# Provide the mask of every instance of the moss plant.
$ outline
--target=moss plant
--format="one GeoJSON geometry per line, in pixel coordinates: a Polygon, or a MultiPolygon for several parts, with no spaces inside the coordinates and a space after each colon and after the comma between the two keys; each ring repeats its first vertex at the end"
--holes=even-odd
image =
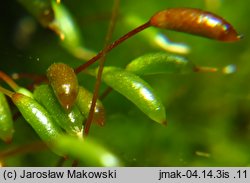
{"type": "MultiPolygon", "coordinates": [[[[245,5],[234,6],[223,2],[220,7],[208,5],[204,7],[192,0],[192,6],[204,9],[184,8],[172,8],[163,10],[167,7],[188,7],[184,2],[168,2],[163,3],[159,1],[146,2],[143,9],[140,1],[132,1],[120,2],[115,0],[112,8],[113,1],[97,2],[63,1],[59,3],[54,0],[19,0],[15,2],[8,2],[7,8],[1,12],[6,19],[0,32],[1,46],[0,79],[0,93],[5,106],[9,105],[14,121],[14,126],[9,116],[11,130],[1,136],[5,142],[7,137],[12,137],[12,143],[8,144],[0,141],[0,165],[13,166],[70,166],[77,161],[78,166],[250,166],[249,145],[250,135],[249,124],[248,86],[246,78],[250,74],[247,60],[250,56],[247,45],[235,28],[241,30],[242,26],[239,21],[247,10],[245,5]],[[60,63],[53,74],[52,81],[49,71],[46,78],[46,70],[55,63],[60,63]],[[68,78],[74,79],[74,97],[68,90],[72,83],[68,78]],[[60,92],[54,90],[54,86],[61,87],[60,92]],[[62,102],[69,96],[66,107],[62,102]],[[3,94],[10,97],[7,104],[3,94]],[[68,73],[61,74],[66,66],[68,73]],[[213,13],[203,11],[210,8],[213,13]],[[172,32],[167,30],[183,32],[187,34],[172,32]],[[198,35],[206,38],[196,37],[188,34],[198,35]],[[223,42],[236,42],[229,44],[223,42]],[[233,14],[227,12],[239,12],[233,14]]],[[[5,128],[0,126],[0,134],[5,128]]]]}

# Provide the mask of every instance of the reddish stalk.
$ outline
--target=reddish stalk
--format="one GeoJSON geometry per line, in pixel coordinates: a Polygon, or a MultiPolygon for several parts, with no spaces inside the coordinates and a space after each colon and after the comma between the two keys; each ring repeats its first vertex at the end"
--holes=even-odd
{"type": "MultiPolygon", "coordinates": [[[[198,73],[202,72],[204,73],[208,72],[212,73],[210,72],[217,72],[218,70],[218,68],[212,67],[206,67],[196,66],[193,64],[194,65],[193,68],[193,72],[200,72],[198,73]]],[[[101,100],[102,100],[108,96],[113,90],[111,87],[107,87],[99,98],[101,100]]]]}
{"type": "Polygon", "coordinates": [[[99,89],[101,84],[101,79],[103,71],[107,51],[109,47],[108,48],[108,44],[111,38],[114,31],[116,20],[118,13],[119,6],[120,2],[120,0],[115,0],[114,3],[112,12],[112,16],[110,22],[109,28],[105,39],[105,47],[104,45],[103,53],[100,58],[99,67],[96,81],[93,95],[90,109],[88,117],[84,127],[84,136],[87,136],[89,132],[90,128],[94,115],[95,108],[99,93],[99,89]]]}
{"type": "Polygon", "coordinates": [[[48,149],[47,145],[43,142],[41,141],[37,141],[39,142],[33,142],[30,144],[23,145],[12,149],[10,149],[3,151],[0,152],[0,159],[5,159],[9,157],[11,157],[15,155],[24,154],[32,152],[36,152],[44,150],[47,150],[48,149]]]}
{"type": "Polygon", "coordinates": [[[1,71],[0,72],[0,78],[8,84],[13,90],[17,90],[19,87],[8,75],[1,71]]]}
{"type": "Polygon", "coordinates": [[[218,68],[212,67],[207,67],[195,66],[193,69],[194,72],[217,72],[218,70],[218,68]]]}
{"type": "Polygon", "coordinates": [[[12,77],[14,80],[23,79],[23,78],[33,80],[31,81],[41,80],[39,79],[44,78],[44,75],[40,75],[31,73],[16,73],[12,74],[12,77]]]}
{"type": "Polygon", "coordinates": [[[26,89],[33,90],[34,88],[34,86],[39,84],[43,82],[48,82],[48,80],[46,76],[42,75],[35,74],[31,73],[14,73],[12,76],[13,79],[16,80],[21,79],[23,78],[32,80],[32,83],[26,87],[28,88],[26,89]]]}
{"type": "Polygon", "coordinates": [[[105,54],[109,52],[123,42],[129,38],[142,31],[151,26],[150,22],[149,21],[144,24],[134,29],[118,39],[112,43],[108,45],[106,49],[101,50],[98,54],[87,62],[83,64],[76,68],[75,69],[75,73],[77,74],[84,70],[88,67],[94,63],[99,59],[105,54]]]}
{"type": "MultiPolygon", "coordinates": [[[[102,50],[94,57],[87,62],[83,64],[76,68],[75,69],[75,73],[77,74],[81,72],[97,61],[101,58],[104,58],[102,62],[100,64],[97,76],[97,81],[95,85],[95,88],[93,96],[90,110],[88,118],[85,124],[84,131],[84,136],[86,136],[88,135],[92,120],[93,120],[93,116],[96,103],[96,102],[98,98],[98,93],[101,81],[101,77],[103,69],[105,57],[106,54],[110,51],[129,38],[142,31],[151,26],[150,21],[149,21],[144,24],[134,29],[118,39],[112,43],[108,45],[102,50]]],[[[107,38],[108,40],[108,35],[106,39],[106,44],[108,43],[107,38]]],[[[110,30],[111,32],[111,27],[110,30]]]]}

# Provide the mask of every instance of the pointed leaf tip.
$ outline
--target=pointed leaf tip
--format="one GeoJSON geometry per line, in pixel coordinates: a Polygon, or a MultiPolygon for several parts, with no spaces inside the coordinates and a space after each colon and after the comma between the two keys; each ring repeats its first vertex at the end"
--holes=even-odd
{"type": "Polygon", "coordinates": [[[124,96],[129,100],[132,102],[142,111],[149,117],[153,120],[159,123],[166,120],[165,108],[160,99],[151,86],[146,82],[138,76],[134,74],[119,68],[113,67],[105,67],[104,70],[102,79],[103,79],[105,83],[124,96]],[[115,80],[114,78],[120,78],[115,80]]]}
{"type": "Polygon", "coordinates": [[[164,126],[167,126],[167,122],[168,124],[167,120],[163,121],[160,123],[164,126]]]}
{"type": "Polygon", "coordinates": [[[127,65],[126,70],[135,74],[140,75],[151,75],[155,74],[172,73],[181,73],[181,74],[185,73],[189,73],[193,72],[193,64],[188,60],[184,57],[179,55],[167,53],[165,52],[157,52],[155,53],[149,53],[141,56],[137,58],[132,61],[127,65]]]}

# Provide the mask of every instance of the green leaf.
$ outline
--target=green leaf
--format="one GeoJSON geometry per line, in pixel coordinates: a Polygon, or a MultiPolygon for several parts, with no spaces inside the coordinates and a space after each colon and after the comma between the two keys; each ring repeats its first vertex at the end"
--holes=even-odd
{"type": "Polygon", "coordinates": [[[68,133],[71,135],[78,136],[82,136],[82,125],[84,118],[84,117],[79,110],[75,104],[70,111],[65,111],[59,103],[52,89],[49,85],[40,85],[35,89],[34,94],[34,98],[45,108],[56,123],[68,133]]]}
{"type": "Polygon", "coordinates": [[[0,139],[7,143],[11,142],[14,131],[12,116],[10,110],[8,103],[3,93],[0,92],[0,139]]]}
{"type": "Polygon", "coordinates": [[[194,65],[188,61],[185,57],[177,55],[164,52],[160,52],[156,53],[153,53],[147,54],[137,58],[131,62],[127,65],[126,70],[135,74],[140,75],[150,75],[154,74],[171,73],[189,73],[193,72],[194,68],[194,65]]]}
{"type": "Polygon", "coordinates": [[[61,45],[68,51],[76,57],[81,59],[88,60],[94,56],[95,52],[92,51],[85,48],[79,29],[73,18],[71,14],[65,6],[61,3],[56,3],[56,1],[52,0],[17,0],[43,25],[43,26],[52,30],[60,37],[61,41],[61,45]]]}
{"type": "Polygon", "coordinates": [[[122,69],[114,67],[105,67],[103,73],[102,78],[106,84],[113,88],[115,90],[123,95],[132,102],[142,111],[153,120],[164,125],[166,122],[165,108],[157,95],[148,83],[143,80],[138,76],[131,73],[122,69]]]}
{"type": "Polygon", "coordinates": [[[55,140],[53,144],[55,144],[53,146],[56,151],[61,151],[61,153],[66,154],[67,154],[74,157],[75,159],[79,160],[85,164],[83,165],[90,166],[100,166],[109,167],[122,166],[122,164],[120,160],[112,153],[98,143],[92,140],[88,137],[87,139],[79,139],[68,136],[61,136],[60,138],[56,139],[55,140]]]}
{"type": "Polygon", "coordinates": [[[20,93],[31,98],[34,98],[33,93],[27,89],[22,87],[18,87],[15,91],[16,93],[20,93]]]}
{"type": "Polygon", "coordinates": [[[54,12],[55,19],[54,20],[49,26],[61,36],[63,46],[64,46],[68,49],[73,49],[69,46],[76,48],[81,46],[82,45],[81,40],[81,38],[79,30],[70,13],[65,6],[61,3],[59,4],[54,1],[52,1],[52,8],[54,12]]]}
{"type": "MultiPolygon", "coordinates": [[[[78,95],[76,100],[76,104],[79,109],[83,115],[87,118],[89,114],[90,107],[92,102],[93,94],[83,87],[80,86],[79,89],[78,95]]],[[[99,125],[99,126],[103,126],[105,122],[105,112],[104,107],[101,101],[99,100],[97,100],[96,104],[93,118],[93,122],[99,125]]]]}
{"type": "Polygon", "coordinates": [[[67,8],[61,3],[59,4],[54,1],[52,1],[52,6],[54,13],[55,17],[54,21],[50,24],[49,23],[49,27],[57,33],[58,33],[61,39],[62,46],[64,47],[70,52],[77,57],[87,60],[91,58],[95,55],[95,53],[87,49],[83,46],[81,35],[78,27],[67,8]]]}
{"type": "Polygon", "coordinates": [[[18,2],[24,6],[44,27],[46,27],[52,22],[54,18],[54,14],[51,5],[51,0],[18,0],[18,2]]]}
{"type": "Polygon", "coordinates": [[[46,109],[43,107],[35,100],[29,97],[19,93],[14,93],[11,97],[12,100],[19,110],[24,118],[32,127],[43,141],[48,142],[50,142],[58,138],[62,133],[62,132],[59,126],[55,123],[53,119],[46,109]]]}

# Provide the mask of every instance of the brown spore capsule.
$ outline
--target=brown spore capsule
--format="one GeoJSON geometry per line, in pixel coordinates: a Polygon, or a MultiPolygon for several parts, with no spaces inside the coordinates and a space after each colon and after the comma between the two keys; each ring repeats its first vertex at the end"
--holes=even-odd
{"type": "Polygon", "coordinates": [[[78,94],[78,81],[73,69],[67,65],[62,63],[54,63],[48,68],[47,72],[47,76],[56,96],[60,103],[62,107],[66,109],[66,110],[70,110],[74,103],[78,94]]]}
{"type": "Polygon", "coordinates": [[[221,17],[212,13],[198,9],[190,8],[174,8],[161,11],[152,16],[150,20],[151,25],[159,28],[172,30],[201,36],[221,41],[228,42],[233,42],[239,40],[241,37],[236,31],[231,24],[221,17]]]}

